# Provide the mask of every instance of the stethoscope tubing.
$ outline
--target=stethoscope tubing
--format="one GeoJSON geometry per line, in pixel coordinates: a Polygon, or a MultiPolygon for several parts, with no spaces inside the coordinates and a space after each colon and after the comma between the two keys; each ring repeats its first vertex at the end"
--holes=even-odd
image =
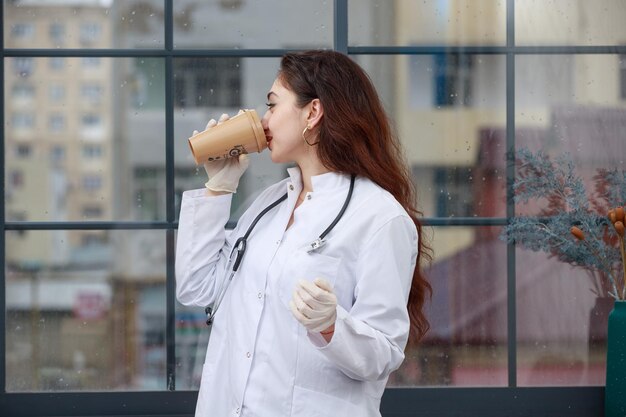
{"type": "MultiPolygon", "coordinates": [[[[247,248],[247,240],[257,224],[266,214],[282,202],[287,199],[288,194],[286,193],[262,210],[255,218],[246,231],[243,236],[237,239],[229,257],[229,261],[226,267],[227,271],[232,263],[232,257],[236,250],[236,257],[229,276],[217,295],[216,301],[212,306],[208,306],[204,309],[207,316],[207,325],[211,325],[219,306],[225,295],[226,291],[239,267],[242,261],[247,248]]],[[[342,218],[351,200],[353,192],[356,176],[351,174],[349,191],[340,211],[329,226],[321,233],[317,239],[312,242],[309,246],[308,252],[316,250],[325,244],[324,239],[342,218]]]]}

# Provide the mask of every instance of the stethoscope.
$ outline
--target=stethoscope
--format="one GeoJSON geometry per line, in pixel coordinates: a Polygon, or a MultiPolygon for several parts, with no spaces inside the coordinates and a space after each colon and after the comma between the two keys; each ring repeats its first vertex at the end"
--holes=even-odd
{"type": "MultiPolygon", "coordinates": [[[[248,238],[261,218],[282,202],[287,199],[288,194],[286,193],[261,211],[252,222],[243,236],[238,238],[230,254],[226,270],[232,267],[230,274],[228,278],[219,290],[215,301],[212,306],[208,306],[204,309],[207,316],[206,325],[211,325],[218,309],[225,295],[226,291],[239,267],[246,251],[248,238]]],[[[319,236],[319,237],[307,245],[307,252],[310,253],[319,249],[327,242],[324,239],[340,220],[344,214],[351,199],[355,182],[355,175],[351,176],[349,191],[347,196],[339,213],[332,222],[319,236]]]]}

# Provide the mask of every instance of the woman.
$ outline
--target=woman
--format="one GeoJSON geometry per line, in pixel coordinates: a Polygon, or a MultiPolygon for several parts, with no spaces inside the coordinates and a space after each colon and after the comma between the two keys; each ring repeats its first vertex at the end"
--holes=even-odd
{"type": "MultiPolygon", "coordinates": [[[[389,374],[400,366],[411,326],[415,341],[427,331],[428,324],[421,310],[430,287],[419,270],[419,262],[424,252],[410,178],[377,94],[365,72],[347,56],[329,50],[286,54],[282,59],[278,76],[268,95],[268,109],[262,120],[272,160],[277,163],[295,163],[287,178],[264,191],[241,217],[232,234],[223,230],[230,213],[231,196],[248,164],[247,156],[204,164],[209,177],[206,188],[183,193],[177,245],[177,297],[183,305],[217,306],[203,371],[195,416],[380,416],[380,402],[389,374]],[[224,294],[220,296],[231,274],[230,253],[261,211],[276,201],[276,205],[258,220],[249,236],[246,253],[224,294]],[[338,218],[336,223],[320,242],[316,239],[338,218]]],[[[211,119],[207,129],[217,124],[211,119]]]]}

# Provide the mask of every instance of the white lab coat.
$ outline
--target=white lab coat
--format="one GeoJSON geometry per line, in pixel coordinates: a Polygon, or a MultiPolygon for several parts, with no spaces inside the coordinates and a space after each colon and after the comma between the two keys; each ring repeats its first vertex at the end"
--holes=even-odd
{"type": "Polygon", "coordinates": [[[229,217],[231,195],[206,197],[203,189],[183,193],[177,240],[176,266],[177,298],[182,304],[202,307],[212,304],[220,281],[229,274],[224,270],[234,241],[244,233],[258,213],[286,192],[289,197],[259,221],[248,240],[247,252],[216,314],[207,350],[195,416],[295,417],[380,416],[380,402],[389,374],[400,366],[409,331],[409,319],[406,306],[417,255],[417,232],[414,224],[400,204],[386,191],[367,179],[357,178],[352,198],[343,217],[327,237],[327,244],[310,254],[304,248],[321,234],[338,214],[348,192],[350,179],[347,175],[328,173],[312,177],[313,189],[294,213],[294,224],[285,230],[301,189],[301,174],[299,168],[289,168],[289,177],[265,190],[242,216],[231,234],[223,229],[229,217]],[[297,280],[323,277],[331,283],[338,298],[337,317],[333,339],[328,343],[318,334],[311,334],[293,317],[288,305],[297,280]]]}

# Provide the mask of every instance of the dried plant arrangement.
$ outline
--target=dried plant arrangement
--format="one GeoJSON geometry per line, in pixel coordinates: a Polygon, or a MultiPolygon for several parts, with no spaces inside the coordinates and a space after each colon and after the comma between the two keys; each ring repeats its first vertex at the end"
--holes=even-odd
{"type": "Polygon", "coordinates": [[[610,296],[618,300],[626,299],[626,269],[624,249],[624,203],[626,199],[626,171],[615,169],[598,169],[593,176],[593,189],[588,193],[584,181],[575,171],[575,164],[567,154],[553,159],[542,151],[534,153],[525,148],[516,151],[516,178],[513,186],[515,203],[531,203],[542,205],[536,214],[512,218],[502,231],[501,238],[510,243],[515,243],[527,249],[548,253],[561,261],[586,270],[592,280],[592,291],[598,296],[610,296]]]}

